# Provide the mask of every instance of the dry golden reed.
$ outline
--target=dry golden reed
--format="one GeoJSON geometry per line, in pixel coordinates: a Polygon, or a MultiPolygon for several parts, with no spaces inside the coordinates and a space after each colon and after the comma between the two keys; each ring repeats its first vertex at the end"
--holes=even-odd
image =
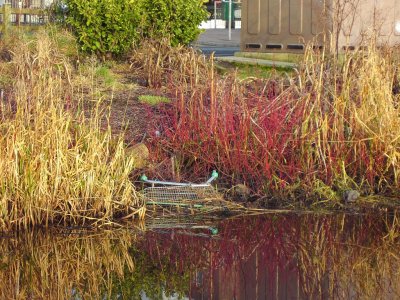
{"type": "Polygon", "coordinates": [[[297,87],[301,96],[301,101],[305,106],[301,127],[294,137],[303,140],[301,147],[305,161],[304,165],[309,169],[312,164],[323,166],[327,177],[331,177],[338,188],[356,188],[367,193],[391,191],[393,193],[399,190],[400,160],[400,136],[399,95],[397,91],[399,84],[398,58],[394,49],[380,49],[371,41],[368,47],[353,52],[349,52],[338,58],[325,53],[318,55],[309,50],[306,55],[298,77],[297,87]]]}
{"type": "Polygon", "coordinates": [[[174,82],[179,86],[189,86],[192,88],[200,86],[204,86],[208,83],[207,79],[212,74],[211,64],[209,60],[204,56],[198,54],[195,49],[186,47],[181,45],[172,48],[168,39],[163,39],[158,41],[150,40],[144,40],[139,47],[133,50],[130,60],[131,62],[131,67],[134,67],[142,72],[147,82],[148,86],[153,87],[160,87],[167,83],[174,82]]]}
{"type": "Polygon", "coordinates": [[[28,39],[20,38],[12,50],[11,69],[13,79],[12,86],[6,97],[1,100],[0,145],[0,169],[2,173],[0,180],[0,229],[23,228],[38,225],[47,225],[57,222],[79,224],[91,223],[104,224],[111,222],[117,217],[137,213],[142,216],[144,212],[143,205],[129,179],[129,175],[135,164],[134,158],[127,154],[123,141],[123,134],[112,137],[110,126],[103,130],[100,125],[104,113],[99,109],[101,100],[95,100],[94,108],[88,112],[83,109],[83,100],[78,98],[71,83],[73,75],[72,68],[65,57],[59,52],[53,41],[47,33],[42,32],[33,38],[28,39]]]}

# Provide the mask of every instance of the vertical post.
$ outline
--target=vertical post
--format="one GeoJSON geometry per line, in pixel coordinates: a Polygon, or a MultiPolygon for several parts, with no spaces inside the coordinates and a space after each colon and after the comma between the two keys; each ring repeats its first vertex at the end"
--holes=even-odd
{"type": "Polygon", "coordinates": [[[20,26],[21,22],[22,12],[21,14],[22,8],[22,1],[19,1],[18,3],[19,13],[17,15],[17,25],[20,26]]]}
{"type": "Polygon", "coordinates": [[[11,20],[10,21],[11,15],[11,4],[7,3],[8,4],[3,4],[3,36],[5,36],[8,34],[11,20]]]}
{"type": "Polygon", "coordinates": [[[214,1],[214,27],[216,30],[217,26],[217,1],[214,1]]]}
{"type": "Polygon", "coordinates": [[[229,0],[229,5],[228,10],[229,8],[229,12],[228,23],[229,21],[228,27],[228,31],[229,41],[231,40],[231,36],[232,20],[232,0],[229,0]]]}

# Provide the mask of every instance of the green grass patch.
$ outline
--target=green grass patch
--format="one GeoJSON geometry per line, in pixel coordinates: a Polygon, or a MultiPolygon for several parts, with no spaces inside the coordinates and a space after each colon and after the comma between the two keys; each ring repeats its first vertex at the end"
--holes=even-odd
{"type": "Polygon", "coordinates": [[[222,61],[215,64],[216,71],[221,75],[225,75],[233,71],[236,71],[238,76],[240,79],[253,78],[269,78],[273,76],[277,76],[288,75],[292,74],[294,72],[293,68],[289,67],[284,67],[270,66],[247,64],[243,63],[231,62],[222,62],[222,61]]]}
{"type": "Polygon", "coordinates": [[[270,53],[250,52],[236,52],[235,55],[237,57],[241,57],[258,59],[262,59],[276,61],[287,62],[298,63],[303,60],[304,56],[304,54],[289,53],[270,53]]]}
{"type": "Polygon", "coordinates": [[[113,74],[107,66],[100,66],[96,69],[96,73],[95,71],[97,78],[98,78],[103,81],[106,87],[111,87],[115,85],[116,81],[115,75],[113,74]]]}
{"type": "Polygon", "coordinates": [[[171,100],[167,98],[162,96],[148,95],[140,95],[138,98],[139,102],[147,104],[154,106],[159,104],[162,103],[170,103],[171,101],[171,100]]]}
{"type": "Polygon", "coordinates": [[[244,79],[251,77],[262,78],[269,78],[276,75],[281,75],[290,74],[293,72],[293,68],[277,67],[273,67],[257,65],[253,65],[237,63],[232,63],[232,67],[236,68],[237,72],[239,78],[244,79]]]}

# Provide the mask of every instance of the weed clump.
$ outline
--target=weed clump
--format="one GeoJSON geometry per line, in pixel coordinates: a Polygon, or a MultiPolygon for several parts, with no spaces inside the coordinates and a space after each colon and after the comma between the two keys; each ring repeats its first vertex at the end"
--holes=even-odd
{"type": "Polygon", "coordinates": [[[173,47],[168,38],[157,40],[146,39],[142,41],[139,47],[135,48],[132,52],[130,59],[132,69],[140,70],[149,87],[159,88],[169,83],[176,85],[183,83],[185,85],[194,86],[207,84],[210,74],[210,64],[204,56],[198,55],[194,49],[180,45],[173,47]]]}

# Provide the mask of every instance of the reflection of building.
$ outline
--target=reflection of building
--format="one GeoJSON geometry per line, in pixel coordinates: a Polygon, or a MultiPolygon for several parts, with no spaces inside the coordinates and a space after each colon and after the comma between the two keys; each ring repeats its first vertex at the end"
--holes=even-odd
{"type": "Polygon", "coordinates": [[[261,260],[258,250],[245,260],[235,261],[230,267],[222,267],[211,272],[207,271],[198,271],[191,287],[189,298],[196,300],[210,299],[211,300],[241,300],[250,299],[254,300],[269,299],[307,299],[301,290],[299,273],[293,261],[281,262],[270,262],[261,260]]]}
{"type": "Polygon", "coordinates": [[[159,269],[168,274],[176,274],[170,279],[175,285],[168,285],[171,291],[184,291],[184,295],[192,300],[296,299],[400,299],[399,258],[391,253],[399,253],[399,241],[384,241],[388,233],[386,225],[387,219],[381,221],[381,216],[344,216],[317,217],[313,216],[288,217],[266,218],[229,221],[218,225],[220,235],[211,237],[194,235],[177,231],[171,232],[171,235],[148,233],[144,239],[144,248],[138,252],[153,253],[149,270],[159,269]],[[158,266],[159,262],[164,262],[163,266],[158,266]],[[183,282],[184,286],[177,284],[183,282]]]}
{"type": "Polygon", "coordinates": [[[400,43],[400,1],[396,0],[308,0],[304,1],[282,0],[244,0],[242,6],[242,19],[241,44],[243,51],[269,52],[302,52],[306,43],[314,39],[317,47],[323,44],[321,33],[326,32],[332,33],[334,45],[338,50],[360,46],[368,35],[378,36],[378,42],[393,45],[400,43]]]}

